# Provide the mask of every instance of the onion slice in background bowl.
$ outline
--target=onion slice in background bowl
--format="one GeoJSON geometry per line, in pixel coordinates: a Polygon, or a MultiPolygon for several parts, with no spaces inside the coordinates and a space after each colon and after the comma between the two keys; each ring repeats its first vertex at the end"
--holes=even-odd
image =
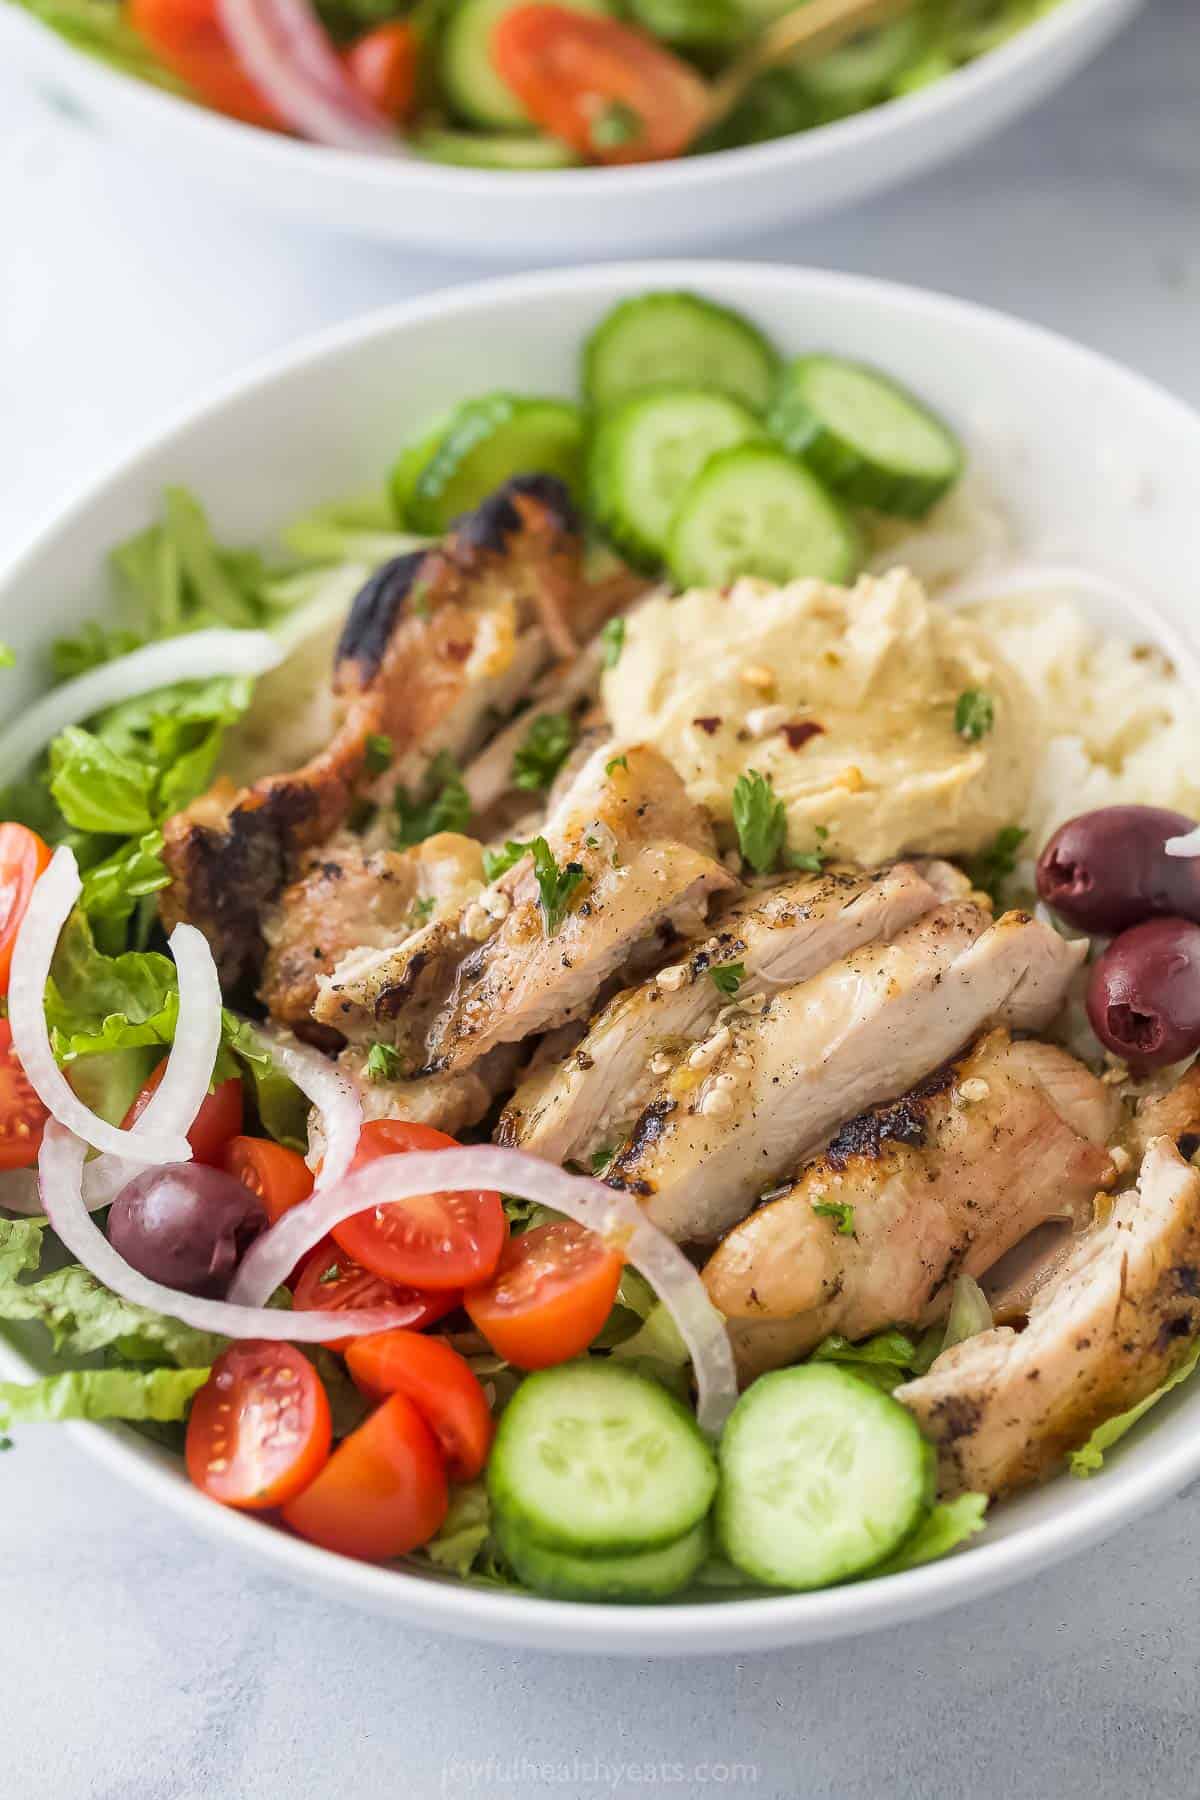
{"type": "MultiPolygon", "coordinates": [[[[13,1047],[26,1077],[52,1116],[94,1148],[141,1162],[186,1162],[192,1158],[184,1131],[135,1132],[111,1125],[80,1101],[56,1063],[45,1018],[45,993],[59,936],[79,896],[82,886],[74,853],[60,845],[34,889],[19,929],[13,955],[8,1001],[13,1047]]],[[[172,1097],[178,1091],[173,1080],[172,1097]]]]}
{"type": "Polygon", "coordinates": [[[253,630],[211,629],[189,633],[138,649],[64,683],[19,712],[13,724],[0,733],[0,786],[12,781],[62,730],[124,701],[162,687],[183,681],[228,676],[259,676],[282,661],[285,649],[269,632],[253,630]]]}
{"type": "Polygon", "coordinates": [[[320,1343],[334,1337],[348,1337],[411,1325],[423,1315],[423,1305],[361,1309],[335,1313],[239,1305],[184,1293],[149,1279],[131,1266],[93,1222],[83,1198],[82,1179],[86,1143],[53,1120],[46,1126],[38,1167],[43,1211],[63,1245],[110,1291],[135,1304],[182,1321],[200,1330],[230,1337],[320,1343]]]}
{"type": "Polygon", "coordinates": [[[303,136],[315,142],[352,151],[401,153],[401,143],[382,115],[373,108],[345,71],[320,21],[306,0],[218,0],[218,13],[226,35],[245,74],[282,119],[303,136]]]}
{"type": "Polygon", "coordinates": [[[573,1175],[534,1156],[504,1148],[482,1145],[382,1157],[335,1185],[327,1185],[287,1213],[250,1247],[230,1288],[230,1300],[259,1306],[311,1248],[339,1223],[357,1213],[430,1193],[464,1190],[497,1190],[543,1204],[596,1232],[648,1281],[672,1316],[689,1351],[697,1386],[697,1417],[702,1429],[716,1436],[738,1397],[734,1361],[723,1318],[713,1305],[695,1269],[677,1245],[651,1224],[631,1197],[590,1178],[573,1175]]]}

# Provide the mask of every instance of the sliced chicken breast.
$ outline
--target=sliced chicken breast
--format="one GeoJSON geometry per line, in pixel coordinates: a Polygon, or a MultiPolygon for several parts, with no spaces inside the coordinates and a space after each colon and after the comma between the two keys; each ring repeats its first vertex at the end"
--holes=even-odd
{"type": "Polygon", "coordinates": [[[560,1065],[540,1065],[520,1086],[499,1122],[498,1141],[522,1147],[553,1161],[590,1160],[606,1146],[621,1142],[658,1086],[664,1061],[708,1035],[723,1011],[751,996],[768,994],[807,978],[866,942],[889,939],[944,900],[965,895],[970,883],[947,862],[902,863],[873,872],[829,870],[716,903],[710,934],[652,979],[617,995],[597,1016],[583,1040],[560,1065]],[[719,987],[712,973],[735,965],[743,971],[736,989],[719,987]]]}
{"type": "Polygon", "coordinates": [[[1105,1145],[1121,1110],[1114,1094],[1065,1051],[1051,1045],[1014,1041],[999,1028],[895,1102],[850,1120],[789,1190],[754,1212],[725,1237],[703,1272],[711,1299],[731,1319],[731,1334],[743,1379],[799,1358],[832,1331],[856,1340],[898,1322],[924,1326],[944,1317],[958,1273],[980,1277],[999,1257],[1049,1218],[1066,1219],[1077,1228],[1090,1221],[1094,1198],[1117,1174],[1105,1145]]]}
{"type": "Polygon", "coordinates": [[[512,1087],[524,1055],[519,1045],[501,1045],[462,1073],[437,1074],[409,1081],[370,1080],[365,1076],[366,1047],[348,1046],[338,1059],[339,1067],[354,1077],[358,1085],[365,1119],[396,1119],[428,1125],[456,1136],[484,1119],[504,1092],[512,1087]]]}
{"type": "Polygon", "coordinates": [[[824,1143],[839,1123],[870,1105],[899,1096],[956,1053],[988,1023],[1038,1031],[1053,1018],[1086,945],[1069,943],[1026,913],[1008,913],[994,925],[981,907],[965,902],[936,907],[890,942],[867,945],[812,978],[748,1006],[678,1060],[642,1113],[606,1178],[641,1198],[652,1221],[677,1240],[710,1241],[745,1215],[753,1200],[824,1143]]]}
{"type": "Polygon", "coordinates": [[[336,1047],[338,1035],[311,1017],[321,973],[329,973],[347,952],[358,946],[390,944],[455,910],[482,891],[484,881],[481,845],[457,833],[438,833],[407,850],[367,853],[352,837],[311,855],[300,874],[263,918],[267,952],[258,994],[273,1017],[293,1027],[299,1036],[336,1047]]]}
{"type": "Polygon", "coordinates": [[[239,790],[221,782],[164,826],[164,858],[173,879],[159,900],[166,927],[186,918],[206,932],[227,989],[255,972],[262,957],[262,913],[294,875],[301,853],[323,843],[345,822],[356,796],[417,780],[438,750],[471,754],[554,656],[568,658],[635,589],[608,582],[597,592],[582,578],[582,531],[564,487],[552,478],[537,476],[513,480],[460,521],[442,546],[396,559],[376,572],[358,594],[339,644],[333,681],[342,720],[328,747],[308,765],[239,790]],[[396,760],[385,776],[374,776],[368,768],[367,745],[373,733],[391,738],[396,760]]]}
{"type": "Polygon", "coordinates": [[[528,854],[465,909],[391,950],[355,952],[322,981],[315,1016],[352,1038],[388,1036],[414,1073],[462,1070],[500,1043],[514,1042],[585,1016],[599,991],[628,961],[633,949],[661,930],[694,931],[703,921],[709,896],[737,885],[717,857],[710,825],[672,769],[655,751],[633,748],[615,763],[602,750],[591,759],[545,824],[558,875],[578,876],[551,932],[539,878],[528,854]]]}
{"type": "Polygon", "coordinates": [[[1001,1327],[972,1337],[942,1354],[926,1375],[896,1392],[938,1448],[940,1489],[945,1496],[976,1489],[996,1496],[1035,1482],[1052,1471],[1104,1421],[1145,1399],[1175,1371],[1200,1327],[1200,1172],[1185,1162],[1168,1137],[1149,1144],[1138,1183],[1115,1201],[1108,1221],[1081,1238],[1060,1271],[1036,1296],[1023,1332],[1001,1327]]]}

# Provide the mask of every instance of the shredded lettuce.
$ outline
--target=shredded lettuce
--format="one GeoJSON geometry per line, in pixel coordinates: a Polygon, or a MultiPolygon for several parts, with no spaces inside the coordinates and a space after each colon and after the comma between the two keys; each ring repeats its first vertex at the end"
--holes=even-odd
{"type": "Polygon", "coordinates": [[[463,1578],[472,1574],[497,1575],[500,1569],[499,1553],[491,1537],[489,1499],[485,1482],[481,1478],[453,1489],[446,1518],[435,1537],[419,1553],[437,1568],[450,1571],[463,1578]]]}
{"type": "Polygon", "coordinates": [[[869,1578],[894,1574],[940,1558],[984,1528],[989,1496],[983,1493],[967,1492],[950,1501],[937,1503],[914,1535],[892,1558],[869,1572],[869,1578]]]}
{"type": "Polygon", "coordinates": [[[880,1333],[857,1344],[837,1334],[826,1337],[811,1354],[809,1361],[836,1362],[889,1393],[904,1382],[926,1372],[943,1346],[944,1333],[940,1326],[914,1335],[896,1328],[880,1333]]]}
{"type": "Polygon", "coordinates": [[[1136,1405],[1102,1423],[1091,1435],[1085,1444],[1071,1454],[1069,1461],[1070,1474],[1084,1479],[1102,1468],[1106,1452],[1122,1439],[1144,1415],[1178,1385],[1194,1372],[1200,1359],[1200,1337],[1191,1346],[1184,1360],[1168,1380],[1136,1405]]]}
{"type": "Polygon", "coordinates": [[[116,1368],[70,1371],[45,1377],[32,1383],[0,1382],[0,1426],[6,1428],[22,1424],[84,1419],[169,1422],[184,1419],[194,1393],[208,1380],[209,1369],[160,1367],[149,1369],[116,1368]]]}

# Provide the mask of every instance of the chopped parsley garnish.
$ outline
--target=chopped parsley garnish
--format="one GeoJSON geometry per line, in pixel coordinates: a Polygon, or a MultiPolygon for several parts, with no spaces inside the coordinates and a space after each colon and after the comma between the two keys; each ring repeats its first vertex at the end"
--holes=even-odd
{"type": "Polygon", "coordinates": [[[975,887],[988,894],[997,908],[1002,904],[1002,890],[1004,882],[1012,875],[1016,867],[1019,847],[1028,835],[1027,831],[1014,824],[1001,829],[991,844],[975,857],[967,860],[965,866],[969,877],[975,887]]]}
{"type": "MultiPolygon", "coordinates": [[[[11,646],[5,642],[0,641],[0,668],[8,668],[14,666],[16,661],[16,655],[11,646]]],[[[613,621],[609,623],[621,623],[623,632],[623,621],[613,621]]]]}
{"type": "Polygon", "coordinates": [[[626,770],[628,766],[626,755],[622,754],[609,760],[605,766],[605,773],[606,777],[611,777],[615,770],[620,769],[626,770]]]}
{"type": "Polygon", "coordinates": [[[427,922],[433,913],[436,902],[434,896],[427,896],[414,901],[410,909],[407,922],[412,928],[416,929],[427,922]]]}
{"type": "Polygon", "coordinates": [[[375,775],[383,773],[392,763],[394,751],[392,736],[379,733],[369,733],[366,740],[365,766],[368,774],[375,775]]]}
{"type": "Polygon", "coordinates": [[[995,717],[994,702],[990,694],[981,690],[966,690],[958,696],[954,714],[954,727],[957,734],[968,742],[977,742],[993,729],[995,717]]]}
{"type": "Polygon", "coordinates": [[[527,791],[544,790],[550,786],[573,746],[576,736],[574,723],[568,715],[560,713],[545,713],[537,716],[531,723],[524,740],[513,755],[511,775],[514,786],[527,791]]]}
{"type": "Polygon", "coordinates": [[[568,862],[560,869],[545,838],[538,835],[530,845],[547,937],[555,936],[565,916],[570,898],[584,878],[583,866],[577,862],[568,862]]]}
{"type": "Polygon", "coordinates": [[[342,1272],[338,1263],[334,1262],[327,1267],[318,1278],[318,1285],[328,1285],[338,1280],[342,1272]]]}
{"type": "Polygon", "coordinates": [[[614,668],[619,660],[625,643],[626,621],[622,616],[608,620],[600,634],[603,650],[603,666],[607,670],[614,668]]]}
{"type": "Polygon", "coordinates": [[[373,1042],[363,1067],[363,1072],[366,1079],[373,1082],[394,1080],[399,1078],[401,1071],[401,1057],[394,1047],[383,1042],[373,1042]]]}
{"type": "Polygon", "coordinates": [[[853,1205],[847,1203],[816,1200],[811,1203],[814,1214],[823,1217],[834,1219],[837,1235],[855,1236],[855,1218],[853,1205]]]}
{"type": "Polygon", "coordinates": [[[817,848],[808,852],[791,851],[786,846],[787,822],[785,804],[775,794],[771,779],[751,769],[735,782],[732,799],[732,812],[742,857],[759,874],[768,873],[781,866],[819,873],[830,857],[822,848],[829,834],[824,827],[816,827],[817,848]]]}
{"type": "Polygon", "coordinates": [[[594,148],[600,149],[620,148],[636,141],[645,133],[645,122],[642,114],[620,100],[612,102],[599,111],[592,121],[589,134],[594,148]]]}
{"type": "Polygon", "coordinates": [[[482,858],[485,878],[489,883],[493,882],[518,862],[530,849],[530,843],[508,840],[501,850],[484,849],[482,858]]]}
{"type": "Polygon", "coordinates": [[[599,1176],[612,1160],[615,1154],[615,1145],[603,1145],[591,1154],[589,1158],[590,1169],[593,1176],[599,1176]]]}
{"type": "Polygon", "coordinates": [[[709,977],[720,993],[729,997],[735,996],[745,976],[745,967],[743,963],[735,962],[730,964],[710,966],[708,970],[709,977]]]}
{"type": "Polygon", "coordinates": [[[470,821],[471,803],[457,765],[447,751],[442,751],[430,762],[419,795],[413,797],[405,786],[398,787],[395,794],[396,827],[393,840],[398,848],[407,848],[441,831],[463,831],[470,821]]]}

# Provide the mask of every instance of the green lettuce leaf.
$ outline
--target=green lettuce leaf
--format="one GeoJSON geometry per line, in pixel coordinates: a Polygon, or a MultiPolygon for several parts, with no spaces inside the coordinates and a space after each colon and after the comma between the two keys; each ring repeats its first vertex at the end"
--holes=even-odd
{"type": "Polygon", "coordinates": [[[941,1349],[944,1333],[940,1326],[914,1335],[894,1327],[857,1344],[837,1334],[825,1337],[807,1360],[820,1362],[827,1361],[841,1365],[889,1393],[904,1382],[925,1372],[941,1349]]]}
{"type": "Polygon", "coordinates": [[[166,1368],[144,1369],[116,1368],[64,1372],[27,1384],[0,1381],[0,1429],[22,1424],[75,1420],[175,1421],[185,1417],[193,1395],[209,1378],[208,1368],[166,1368]]]}
{"type": "Polygon", "coordinates": [[[869,1572],[868,1578],[898,1573],[941,1557],[983,1529],[988,1505],[988,1495],[969,1491],[950,1501],[936,1504],[914,1536],[892,1558],[869,1572]]]}
{"type": "Polygon", "coordinates": [[[77,907],[64,926],[52,964],[46,999],[46,1014],[56,1055],[62,1064],[81,1056],[172,1043],[178,1007],[177,979],[172,959],[155,952],[128,951],[112,957],[97,948],[91,926],[85,914],[77,907]]]}
{"type": "Polygon", "coordinates": [[[1136,1405],[1102,1423],[1091,1435],[1085,1444],[1071,1454],[1069,1464],[1071,1475],[1084,1479],[1102,1468],[1106,1452],[1122,1439],[1144,1415],[1178,1385],[1193,1373],[1200,1358],[1200,1337],[1189,1348],[1184,1360],[1168,1380],[1136,1405]]]}
{"type": "Polygon", "coordinates": [[[154,795],[156,772],[152,766],[125,755],[96,735],[79,727],[68,727],[54,741],[50,750],[50,791],[68,825],[83,831],[120,835],[141,834],[154,824],[154,795]]]}
{"type": "Polygon", "coordinates": [[[482,1565],[482,1572],[489,1574],[499,1555],[491,1539],[489,1498],[484,1480],[480,1479],[453,1488],[446,1517],[438,1533],[423,1549],[423,1555],[435,1566],[465,1577],[482,1565]]]}

